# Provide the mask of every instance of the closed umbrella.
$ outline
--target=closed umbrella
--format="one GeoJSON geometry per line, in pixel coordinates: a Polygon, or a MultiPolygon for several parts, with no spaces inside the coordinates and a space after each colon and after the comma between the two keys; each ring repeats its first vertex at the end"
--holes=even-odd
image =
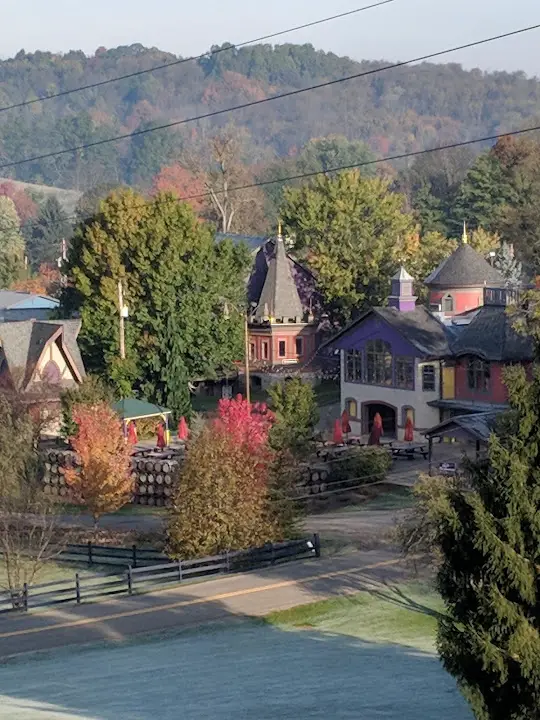
{"type": "Polygon", "coordinates": [[[158,427],[157,428],[157,446],[159,449],[163,449],[166,447],[165,428],[163,424],[164,423],[159,423],[158,427]]]}
{"type": "Polygon", "coordinates": [[[334,444],[339,445],[343,445],[343,433],[341,423],[341,419],[336,419],[334,425],[333,440],[334,444]]]}
{"type": "Polygon", "coordinates": [[[377,412],[374,417],[373,424],[368,443],[370,445],[380,445],[380,439],[383,433],[383,424],[381,415],[377,412]]]}
{"type": "Polygon", "coordinates": [[[183,415],[180,419],[178,426],[178,440],[183,441],[187,441],[189,434],[189,429],[186,420],[183,415]]]}
{"type": "Polygon", "coordinates": [[[414,442],[414,425],[413,420],[411,416],[407,416],[404,433],[404,441],[409,442],[414,442]]]}
{"type": "Polygon", "coordinates": [[[128,424],[128,441],[131,445],[135,445],[138,443],[138,439],[136,425],[133,421],[128,424]]]}

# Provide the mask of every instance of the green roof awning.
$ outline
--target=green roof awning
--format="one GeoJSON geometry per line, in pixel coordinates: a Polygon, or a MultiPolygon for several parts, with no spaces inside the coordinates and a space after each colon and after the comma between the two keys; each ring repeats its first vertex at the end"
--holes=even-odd
{"type": "Polygon", "coordinates": [[[133,398],[131,399],[124,399],[113,404],[114,411],[120,416],[122,420],[130,420],[141,419],[150,417],[170,415],[171,411],[148,402],[139,400],[133,398]]]}

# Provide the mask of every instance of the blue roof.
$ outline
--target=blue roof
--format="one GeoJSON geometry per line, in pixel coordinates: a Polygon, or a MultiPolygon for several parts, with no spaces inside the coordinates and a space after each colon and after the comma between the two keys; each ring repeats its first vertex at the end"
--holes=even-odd
{"type": "Polygon", "coordinates": [[[0,290],[0,309],[10,310],[13,309],[47,309],[54,310],[60,305],[58,300],[47,296],[30,294],[30,293],[8,290],[0,290]]]}

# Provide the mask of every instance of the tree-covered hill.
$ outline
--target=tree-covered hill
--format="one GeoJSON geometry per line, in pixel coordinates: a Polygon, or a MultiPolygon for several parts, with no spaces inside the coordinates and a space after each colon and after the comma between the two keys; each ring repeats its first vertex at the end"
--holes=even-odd
{"type": "MultiPolygon", "coordinates": [[[[485,73],[478,70],[466,71],[457,64],[438,65],[425,63],[378,74],[217,118],[215,125],[207,121],[142,136],[79,153],[21,165],[8,173],[19,180],[81,190],[103,184],[132,184],[146,188],[163,167],[176,163],[205,145],[218,127],[232,121],[243,130],[244,161],[256,172],[275,163],[277,158],[295,156],[311,139],[335,135],[366,142],[376,156],[412,150],[522,127],[540,113],[540,82],[521,73],[485,73]]],[[[58,99],[0,113],[0,164],[202,113],[371,69],[385,62],[357,62],[304,45],[287,44],[278,46],[258,45],[229,51],[58,99]]],[[[23,50],[14,58],[0,62],[0,107],[58,92],[175,60],[173,55],[138,45],[107,50],[101,47],[92,57],[75,51],[62,55],[42,52],[27,55],[23,50]]]]}

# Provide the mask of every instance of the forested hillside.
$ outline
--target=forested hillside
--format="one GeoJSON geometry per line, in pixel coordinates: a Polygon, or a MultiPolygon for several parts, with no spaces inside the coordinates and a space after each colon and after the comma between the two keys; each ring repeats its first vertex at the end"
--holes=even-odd
{"type": "MultiPolygon", "coordinates": [[[[216,130],[232,122],[239,129],[237,148],[253,177],[279,176],[280,158],[294,158],[311,139],[336,135],[368,145],[355,144],[361,160],[370,152],[380,156],[522,127],[540,112],[540,83],[521,74],[469,72],[456,65],[423,64],[386,72],[218,118],[214,125],[207,121],[142,136],[79,153],[26,164],[2,173],[17,179],[84,191],[99,184],[129,184],[148,189],[162,168],[179,163],[185,167],[199,161],[216,130]]],[[[221,108],[373,68],[382,63],[360,62],[315,50],[311,45],[258,45],[230,51],[50,101],[0,113],[0,161],[4,163],[70,146],[77,145],[221,108]]],[[[175,56],[139,45],[108,50],[101,48],[90,58],[80,51],[58,56],[44,51],[29,55],[21,51],[15,58],[0,62],[0,107],[173,61],[175,56]]]]}

